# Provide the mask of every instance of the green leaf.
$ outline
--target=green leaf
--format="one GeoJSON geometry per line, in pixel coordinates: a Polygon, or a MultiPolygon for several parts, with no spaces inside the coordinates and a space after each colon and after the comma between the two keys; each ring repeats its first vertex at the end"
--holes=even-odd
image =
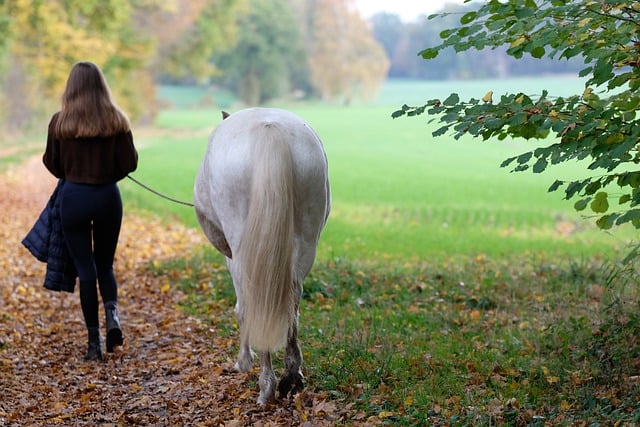
{"type": "Polygon", "coordinates": [[[447,98],[443,101],[443,105],[448,106],[453,106],[459,103],[460,101],[459,95],[455,93],[451,93],[453,94],[450,94],[448,98],[447,98]]]}
{"type": "Polygon", "coordinates": [[[640,210],[638,209],[631,209],[627,211],[617,219],[616,223],[619,225],[629,222],[635,223],[639,221],[640,221],[640,210]]]}
{"type": "Polygon", "coordinates": [[[403,104],[401,108],[392,113],[392,118],[397,118],[402,116],[405,115],[410,108],[407,104],[403,104]]]}
{"type": "Polygon", "coordinates": [[[501,163],[500,167],[505,167],[509,165],[515,161],[516,159],[516,157],[512,157],[507,159],[506,159],[501,163]]]}
{"type": "MultiPolygon", "coordinates": [[[[526,52],[534,58],[580,59],[584,65],[579,66],[579,76],[587,78],[583,90],[566,96],[545,92],[535,99],[519,91],[501,96],[499,101],[489,96],[462,104],[457,94],[448,98],[436,108],[430,105],[429,113],[447,125],[435,132],[452,131],[455,139],[468,134],[485,140],[542,139],[553,132],[557,138],[544,141],[529,153],[507,158],[501,165],[517,172],[531,170],[535,173],[546,172],[551,165],[584,160],[580,165],[588,170],[598,170],[598,177],[556,180],[549,188],[549,192],[562,188],[566,200],[580,199],[574,206],[580,210],[591,209],[600,217],[599,226],[606,228],[628,221],[640,230],[640,215],[624,216],[626,212],[640,206],[640,178],[638,144],[640,137],[640,82],[635,15],[636,10],[627,6],[632,2],[587,0],[583,1],[554,0],[546,2],[535,0],[486,0],[473,12],[462,12],[458,27],[440,32],[441,43],[422,52],[423,58],[435,58],[441,50],[463,52],[474,48],[481,49],[506,47],[507,55],[520,59],[526,52]],[[623,190],[609,201],[605,190],[617,183],[623,190]],[[624,209],[607,216],[611,203],[624,209]]],[[[574,176],[585,176],[577,171],[574,176]]]]}
{"type": "Polygon", "coordinates": [[[525,19],[530,17],[534,15],[533,9],[529,8],[520,8],[515,10],[514,15],[519,19],[525,19]]]}
{"type": "Polygon", "coordinates": [[[565,192],[566,199],[571,199],[575,194],[579,193],[586,184],[585,182],[581,181],[573,181],[566,187],[565,192]]]}
{"type": "Polygon", "coordinates": [[[544,47],[542,46],[537,46],[530,52],[532,56],[533,57],[537,59],[544,57],[546,52],[544,47]]]}
{"type": "Polygon", "coordinates": [[[606,81],[613,76],[613,65],[604,61],[598,61],[594,69],[593,75],[593,79],[596,85],[598,85],[606,81]]]}
{"type": "Polygon", "coordinates": [[[445,125],[436,130],[437,131],[432,132],[432,136],[437,137],[443,135],[448,131],[449,127],[448,125],[445,125]]]}
{"type": "Polygon", "coordinates": [[[462,16],[462,17],[460,20],[461,23],[465,25],[470,23],[471,22],[476,18],[477,14],[477,12],[473,11],[471,12],[469,12],[462,16]]]}
{"type": "Polygon", "coordinates": [[[557,190],[560,186],[564,185],[564,181],[558,180],[557,180],[549,187],[548,192],[552,192],[557,190]]]}
{"type": "Polygon", "coordinates": [[[433,59],[437,57],[439,52],[438,49],[434,48],[427,48],[419,53],[420,56],[424,59],[433,59]]]}
{"type": "Polygon", "coordinates": [[[591,73],[593,69],[594,68],[590,66],[586,68],[585,68],[580,71],[578,75],[579,77],[583,77],[591,73]]]}
{"type": "Polygon", "coordinates": [[[596,222],[596,223],[600,229],[606,230],[611,229],[614,224],[616,217],[613,215],[606,215],[599,218],[596,222]]]}
{"type": "Polygon", "coordinates": [[[523,124],[527,119],[527,114],[524,112],[519,112],[510,117],[508,123],[511,126],[517,126],[523,124]]]}
{"type": "Polygon", "coordinates": [[[533,169],[532,169],[534,173],[539,173],[543,172],[546,168],[548,164],[547,160],[544,158],[539,158],[535,164],[533,165],[533,169]]]}
{"type": "Polygon", "coordinates": [[[591,210],[596,213],[605,213],[609,209],[608,196],[607,192],[598,192],[590,205],[591,210]]]}
{"type": "Polygon", "coordinates": [[[577,211],[583,211],[588,205],[591,200],[591,198],[585,198],[587,199],[582,199],[578,201],[574,204],[574,209],[577,211]]]}
{"type": "Polygon", "coordinates": [[[588,195],[591,195],[595,193],[602,188],[602,185],[600,181],[594,181],[587,185],[585,189],[585,193],[588,195]]]}
{"type": "Polygon", "coordinates": [[[454,32],[454,30],[452,29],[446,29],[442,31],[439,33],[440,38],[445,39],[451,36],[454,32]]]}
{"type": "Polygon", "coordinates": [[[533,153],[532,152],[528,152],[517,156],[517,162],[520,164],[524,164],[528,162],[532,157],[533,153]]]}
{"type": "Polygon", "coordinates": [[[394,118],[394,119],[405,115],[405,111],[403,110],[397,110],[393,112],[391,116],[394,118]]]}

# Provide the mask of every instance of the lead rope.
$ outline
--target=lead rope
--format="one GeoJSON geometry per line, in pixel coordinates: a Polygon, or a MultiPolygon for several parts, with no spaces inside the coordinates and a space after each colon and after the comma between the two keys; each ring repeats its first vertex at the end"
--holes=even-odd
{"type": "Polygon", "coordinates": [[[191,207],[195,207],[193,203],[183,201],[172,198],[161,193],[151,188],[134,178],[129,175],[127,175],[127,179],[128,178],[140,186],[149,191],[167,200],[180,204],[191,207]]]}

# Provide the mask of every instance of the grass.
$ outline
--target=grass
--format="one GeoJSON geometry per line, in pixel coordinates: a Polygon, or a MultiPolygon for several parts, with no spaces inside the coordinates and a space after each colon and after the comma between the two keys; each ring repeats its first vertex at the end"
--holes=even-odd
{"type": "MultiPolygon", "coordinates": [[[[448,263],[409,270],[353,270],[349,264],[333,263],[311,277],[306,301],[307,337],[311,347],[325,348],[314,360],[318,364],[311,368],[313,379],[322,382],[324,389],[341,391],[370,413],[389,412],[393,424],[439,423],[452,422],[457,425],[488,425],[520,420],[520,424],[533,422],[535,415],[558,421],[577,419],[569,408],[580,407],[576,394],[589,390],[604,396],[612,377],[622,380],[639,355],[638,338],[632,329],[637,325],[637,298],[628,312],[618,307],[602,313],[594,303],[602,298],[611,300],[618,290],[610,286],[609,271],[598,264],[576,262],[547,268],[547,261],[522,259],[519,264],[478,257],[465,263],[448,263]],[[622,339],[632,346],[608,346],[622,339]],[[620,322],[618,316],[631,316],[620,322]]],[[[607,419],[595,409],[584,412],[582,407],[578,419],[607,419]]],[[[635,405],[640,389],[631,387],[624,405],[635,405]]],[[[636,405],[630,418],[626,412],[620,419],[638,419],[640,408],[636,405]]]]}
{"type": "MultiPolygon", "coordinates": [[[[473,140],[452,141],[446,137],[435,139],[430,136],[435,125],[422,118],[394,120],[390,118],[391,107],[377,106],[344,107],[316,104],[287,106],[310,122],[323,139],[329,160],[333,202],[331,218],[322,237],[319,253],[321,259],[340,257],[396,262],[400,260],[414,263],[427,258],[443,259],[454,254],[486,254],[492,256],[504,256],[514,253],[542,253],[576,256],[594,254],[615,257],[638,232],[627,228],[608,233],[597,230],[592,221],[575,212],[571,203],[563,200],[561,192],[547,193],[548,186],[557,178],[572,178],[584,172],[580,165],[564,165],[546,174],[512,173],[498,166],[505,158],[528,150],[530,146],[516,142],[481,142],[473,140]]],[[[193,181],[206,148],[207,135],[221,119],[219,108],[163,110],[158,118],[156,131],[135,136],[140,152],[140,165],[134,176],[159,191],[185,201],[192,200],[193,181]]],[[[127,182],[122,185],[124,195],[133,205],[176,217],[194,227],[198,226],[192,209],[170,203],[127,182]]]]}
{"type": "MultiPolygon", "coordinates": [[[[520,255],[504,259],[479,257],[406,267],[371,268],[341,258],[318,264],[307,279],[301,308],[300,331],[308,386],[325,393],[341,406],[351,405],[351,419],[342,420],[348,424],[371,418],[390,425],[433,425],[474,426],[499,425],[581,425],[587,423],[634,425],[640,421],[640,339],[638,335],[640,296],[636,287],[637,271],[594,258],[559,262],[544,257],[531,259],[520,255]]],[[[221,256],[210,248],[203,248],[194,258],[177,260],[159,266],[157,273],[176,278],[175,285],[187,295],[182,308],[203,319],[218,333],[225,336],[236,333],[233,287],[221,256]]],[[[281,353],[273,361],[282,370],[281,353]]],[[[237,347],[230,349],[230,357],[236,357],[237,347]]]]}

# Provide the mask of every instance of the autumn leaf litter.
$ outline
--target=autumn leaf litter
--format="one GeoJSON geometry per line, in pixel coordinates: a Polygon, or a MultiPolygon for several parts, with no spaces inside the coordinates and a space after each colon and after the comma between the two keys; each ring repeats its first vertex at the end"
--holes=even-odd
{"type": "MultiPolygon", "coordinates": [[[[86,348],[86,333],[79,304],[78,294],[58,293],[46,290],[41,286],[46,265],[35,260],[20,243],[45,204],[56,182],[44,169],[38,158],[0,174],[0,203],[4,217],[0,229],[0,260],[2,271],[0,293],[0,425],[14,426],[49,425],[223,426],[268,425],[337,425],[346,419],[353,421],[361,417],[348,411],[350,406],[329,401],[327,392],[313,390],[312,386],[294,397],[263,408],[256,404],[258,367],[247,375],[233,371],[237,335],[222,338],[203,322],[179,310],[182,293],[166,286],[167,279],[149,269],[152,262],[188,255],[207,242],[200,231],[187,228],[178,223],[168,224],[145,214],[128,212],[126,208],[115,267],[119,284],[119,309],[125,336],[125,345],[120,351],[108,355],[105,362],[88,362],[82,359],[86,348]]],[[[362,420],[362,424],[376,424],[375,420],[362,420]]]]}

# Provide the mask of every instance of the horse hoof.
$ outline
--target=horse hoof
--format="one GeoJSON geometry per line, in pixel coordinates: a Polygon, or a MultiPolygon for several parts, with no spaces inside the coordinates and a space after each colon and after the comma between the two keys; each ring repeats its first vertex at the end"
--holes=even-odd
{"type": "Polygon", "coordinates": [[[269,403],[275,402],[276,398],[276,379],[274,375],[262,372],[259,379],[260,392],[258,400],[258,405],[264,406],[269,403]]]}
{"type": "Polygon", "coordinates": [[[239,372],[248,372],[251,370],[252,366],[252,362],[242,361],[238,360],[234,365],[234,369],[239,372]]]}
{"type": "Polygon", "coordinates": [[[259,405],[264,408],[268,404],[275,402],[275,396],[267,397],[269,396],[263,396],[261,392],[260,395],[257,401],[258,405],[259,405]]]}
{"type": "Polygon", "coordinates": [[[241,351],[234,366],[234,370],[241,372],[248,372],[252,369],[253,365],[254,358],[254,354],[251,350],[247,351],[241,351]]]}
{"type": "Polygon", "coordinates": [[[304,388],[304,382],[302,373],[297,372],[295,373],[286,375],[281,378],[278,385],[278,392],[281,399],[289,395],[293,396],[304,388]]]}

